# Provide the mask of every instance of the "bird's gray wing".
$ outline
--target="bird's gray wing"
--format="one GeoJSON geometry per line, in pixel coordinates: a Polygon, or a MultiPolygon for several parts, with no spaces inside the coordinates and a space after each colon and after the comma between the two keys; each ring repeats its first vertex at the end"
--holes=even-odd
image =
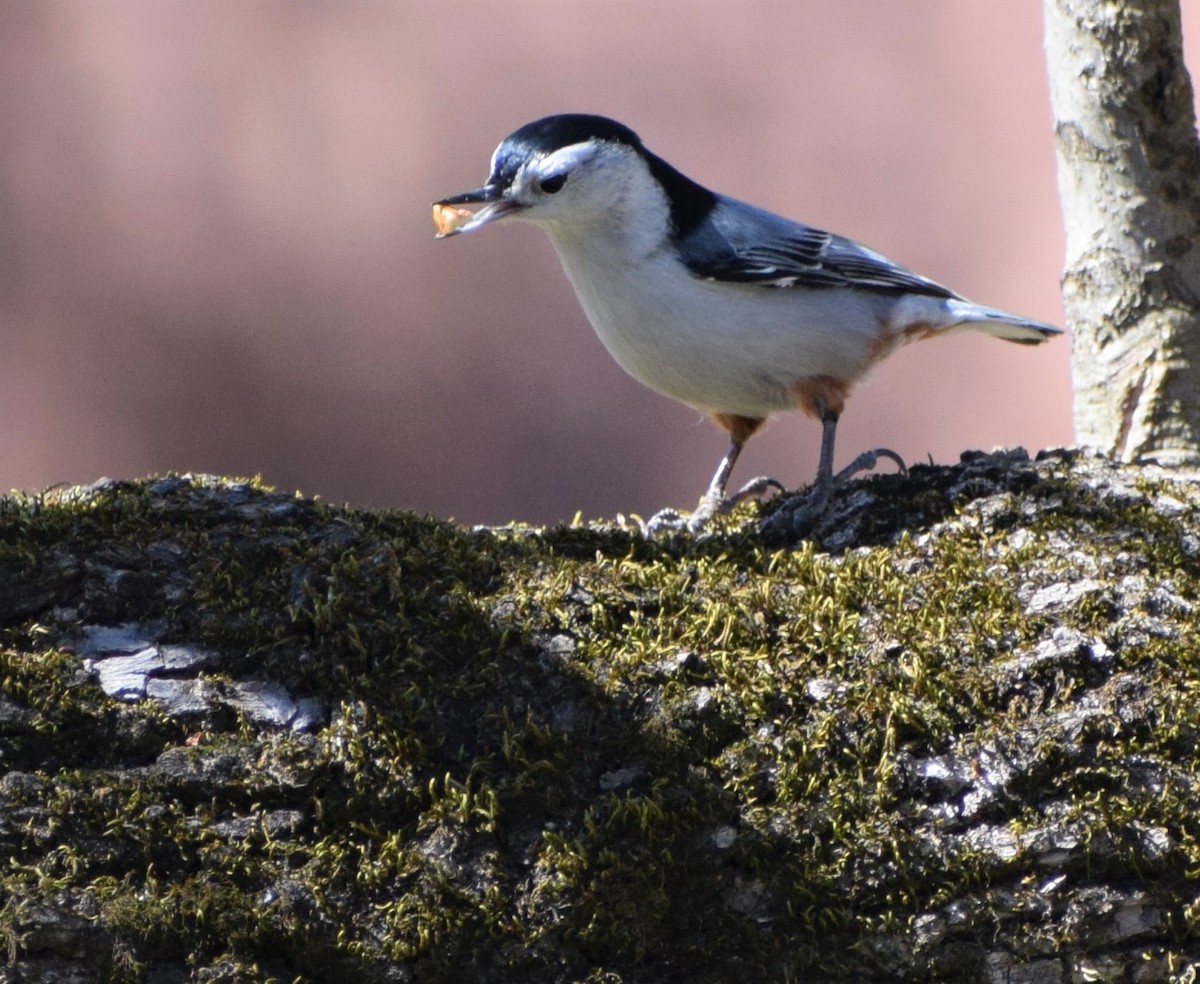
{"type": "Polygon", "coordinates": [[[901,266],[847,238],[794,222],[753,206],[721,196],[705,220],[694,227],[678,244],[683,262],[695,276],[709,280],[777,287],[846,287],[885,293],[918,293],[936,297],[957,298],[952,291],[901,266]]]}

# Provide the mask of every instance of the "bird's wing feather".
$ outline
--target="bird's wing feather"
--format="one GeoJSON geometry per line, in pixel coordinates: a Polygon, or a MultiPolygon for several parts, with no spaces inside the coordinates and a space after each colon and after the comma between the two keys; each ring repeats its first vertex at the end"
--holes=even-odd
{"type": "Polygon", "coordinates": [[[843,287],[887,293],[915,293],[948,298],[957,297],[952,291],[897,264],[852,240],[798,223],[735,200],[720,197],[707,218],[678,243],[684,263],[695,276],[710,280],[784,288],[797,286],[810,288],[843,287]]]}

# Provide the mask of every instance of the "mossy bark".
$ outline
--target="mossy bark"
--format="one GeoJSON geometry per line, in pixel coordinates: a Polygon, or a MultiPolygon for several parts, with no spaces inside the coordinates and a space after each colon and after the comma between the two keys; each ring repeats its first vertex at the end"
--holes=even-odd
{"type": "Polygon", "coordinates": [[[1200,638],[1200,492],[1163,474],[1073,454],[998,453],[844,486],[807,543],[766,545],[746,512],[706,537],[651,540],[612,525],[468,531],[428,518],[342,509],[232,481],[168,478],[0,500],[0,961],[0,980],[560,982],[925,981],[1176,981],[1197,973],[1200,846],[1200,638]]]}

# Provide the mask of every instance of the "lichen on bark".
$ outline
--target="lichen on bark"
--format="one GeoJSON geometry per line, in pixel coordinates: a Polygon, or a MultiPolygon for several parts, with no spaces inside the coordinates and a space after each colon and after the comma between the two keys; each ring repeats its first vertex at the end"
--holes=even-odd
{"type": "Polygon", "coordinates": [[[660,982],[930,980],[1009,982],[1184,980],[1200,966],[1194,872],[1200,864],[1200,642],[1193,631],[1200,599],[1200,492],[1166,473],[1064,452],[1034,460],[1010,451],[845,485],[806,542],[763,544],[750,506],[706,537],[651,540],[610,524],[472,531],[420,516],[344,509],[234,481],[176,477],[0,499],[0,885],[0,980],[146,981],[660,982]]]}

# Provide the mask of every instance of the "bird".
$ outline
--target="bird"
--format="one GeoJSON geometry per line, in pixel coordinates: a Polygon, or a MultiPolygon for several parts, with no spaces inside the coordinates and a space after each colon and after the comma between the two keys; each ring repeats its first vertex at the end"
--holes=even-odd
{"type": "Polygon", "coordinates": [[[1061,332],[1053,325],[980,305],[850,239],[784,217],[706,188],[648,149],[630,127],[599,114],[571,113],[546,116],[520,127],[497,145],[485,185],[433,203],[439,239],[502,222],[528,222],[546,231],[591,326],[609,353],[626,372],[653,390],[707,414],[728,436],[729,445],[696,509],[686,518],[670,508],[654,517],[649,529],[700,528],[744,499],[782,484],[759,477],[731,496],[726,486],[745,443],[775,414],[796,409],[821,422],[822,436],[817,474],[811,488],[826,496],[836,482],[874,467],[881,456],[905,466],[899,455],[885,448],[866,452],[836,475],[833,470],[836,427],[854,385],[877,363],[906,343],[963,330],[980,331],[1015,343],[1038,344],[1061,332]]]}

